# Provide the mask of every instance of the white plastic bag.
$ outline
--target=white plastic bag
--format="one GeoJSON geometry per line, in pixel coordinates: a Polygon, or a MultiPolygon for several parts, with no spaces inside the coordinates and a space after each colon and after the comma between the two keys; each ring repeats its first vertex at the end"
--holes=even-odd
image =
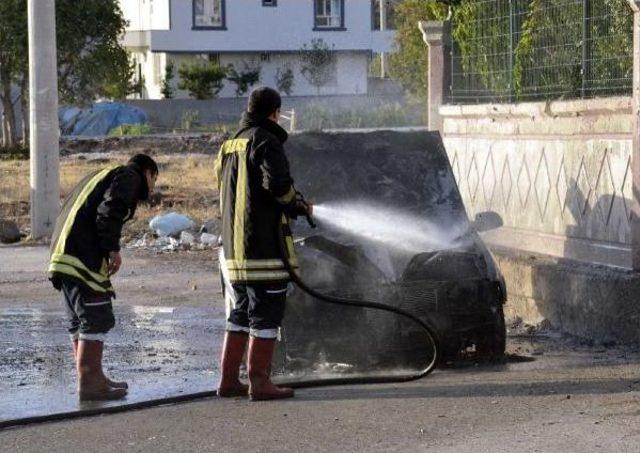
{"type": "Polygon", "coordinates": [[[187,216],[173,212],[170,213],[156,216],[149,222],[149,227],[156,232],[159,236],[177,236],[183,231],[193,229],[195,225],[193,221],[187,216]]]}

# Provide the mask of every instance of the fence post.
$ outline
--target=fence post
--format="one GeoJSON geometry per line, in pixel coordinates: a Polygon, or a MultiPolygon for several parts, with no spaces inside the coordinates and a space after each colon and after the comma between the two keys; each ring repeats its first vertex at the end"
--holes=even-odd
{"type": "Polygon", "coordinates": [[[509,102],[513,104],[514,98],[514,94],[515,90],[514,83],[514,42],[515,26],[514,21],[515,21],[513,4],[513,0],[509,0],[509,56],[508,60],[509,68],[509,102]]]}
{"type": "Polygon", "coordinates": [[[634,13],[633,38],[633,94],[632,103],[633,125],[632,138],[633,142],[631,160],[633,178],[632,179],[631,222],[631,231],[632,265],[634,270],[640,271],[640,0],[627,0],[634,13]]]}
{"type": "Polygon", "coordinates": [[[451,76],[451,65],[448,60],[451,56],[448,49],[450,41],[450,21],[420,21],[419,28],[423,35],[423,39],[428,48],[428,73],[427,104],[428,126],[429,130],[437,130],[442,132],[443,126],[443,120],[439,112],[440,106],[444,103],[445,95],[445,90],[449,89],[451,76]]]}
{"type": "Polygon", "coordinates": [[[591,20],[592,16],[591,11],[591,0],[583,0],[583,19],[582,42],[582,63],[581,74],[582,78],[581,95],[582,98],[586,98],[589,94],[588,90],[588,86],[591,70],[591,20]]]}

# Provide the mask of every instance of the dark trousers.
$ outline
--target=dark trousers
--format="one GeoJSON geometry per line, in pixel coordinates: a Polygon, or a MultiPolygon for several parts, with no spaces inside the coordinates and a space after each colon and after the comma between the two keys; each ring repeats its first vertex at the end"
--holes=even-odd
{"type": "Polygon", "coordinates": [[[106,334],[114,327],[115,323],[112,304],[111,297],[94,293],[87,289],[79,283],[69,279],[62,279],[61,286],[61,290],[63,294],[69,325],[68,331],[73,339],[100,341],[104,341],[106,334]]]}
{"type": "Polygon", "coordinates": [[[273,283],[237,284],[231,284],[232,294],[228,295],[231,302],[231,308],[227,323],[227,330],[248,332],[252,336],[260,338],[277,338],[280,325],[284,316],[288,286],[286,282],[273,283]]]}

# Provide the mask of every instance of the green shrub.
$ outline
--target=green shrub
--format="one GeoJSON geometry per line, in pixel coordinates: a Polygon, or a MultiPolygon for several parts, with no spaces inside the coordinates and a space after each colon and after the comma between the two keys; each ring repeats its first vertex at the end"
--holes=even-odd
{"type": "Polygon", "coordinates": [[[196,99],[201,100],[210,99],[216,97],[223,87],[223,81],[227,74],[227,69],[214,62],[203,63],[185,64],[179,68],[180,81],[178,87],[189,92],[189,95],[196,99]]]}
{"type": "Polygon", "coordinates": [[[147,135],[151,133],[152,129],[148,124],[123,124],[116,127],[111,130],[108,135],[111,136],[130,136],[147,135]]]}
{"type": "Polygon", "coordinates": [[[423,124],[419,106],[404,105],[400,103],[383,104],[366,108],[333,110],[321,104],[314,103],[296,112],[296,118],[297,128],[303,130],[314,130],[360,128],[400,127],[407,126],[419,126],[423,124]]]}
{"type": "Polygon", "coordinates": [[[28,146],[16,145],[15,146],[7,147],[0,146],[0,160],[28,160],[30,156],[30,151],[28,146]]]}
{"type": "Polygon", "coordinates": [[[252,62],[253,63],[242,62],[242,69],[238,70],[231,63],[227,68],[227,79],[236,85],[235,93],[237,96],[241,96],[245,94],[249,91],[250,87],[260,82],[261,66],[252,62]]]}

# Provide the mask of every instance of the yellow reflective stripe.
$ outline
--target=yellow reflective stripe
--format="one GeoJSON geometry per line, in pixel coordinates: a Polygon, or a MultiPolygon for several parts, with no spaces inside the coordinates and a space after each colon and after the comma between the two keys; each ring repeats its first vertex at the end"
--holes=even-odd
{"type": "MultiPolygon", "coordinates": [[[[263,269],[284,269],[284,263],[280,260],[248,260],[244,261],[230,260],[226,260],[225,264],[228,269],[240,270],[263,269]]],[[[297,260],[294,258],[292,261],[290,258],[290,262],[293,267],[297,267],[297,260]]]]}
{"type": "Polygon", "coordinates": [[[55,254],[51,256],[51,261],[72,266],[76,268],[79,268],[88,273],[92,278],[98,282],[105,282],[109,280],[107,273],[106,264],[103,259],[103,264],[101,270],[102,273],[96,273],[90,270],[82,261],[77,258],[73,256],[64,254],[60,255],[59,254],[55,254]]]}
{"type": "MultiPolygon", "coordinates": [[[[297,260],[294,243],[292,235],[286,235],[285,238],[289,262],[295,267],[297,267],[297,260]]],[[[289,220],[287,216],[283,214],[281,217],[282,224],[288,226],[290,230],[290,224],[289,220]]]]}
{"type": "Polygon", "coordinates": [[[230,259],[225,261],[228,268],[239,269],[262,268],[283,268],[283,262],[278,259],[270,260],[272,259],[256,260],[236,260],[230,259]]]}
{"type": "Polygon", "coordinates": [[[67,238],[74,223],[78,211],[101,180],[116,167],[115,166],[104,169],[97,174],[87,183],[78,196],[68,214],[62,229],[55,248],[53,252],[54,255],[60,255],[64,254],[67,238]]]}
{"type": "Polygon", "coordinates": [[[54,262],[50,264],[48,271],[53,272],[65,274],[76,278],[80,280],[89,286],[94,291],[102,293],[113,292],[113,288],[110,286],[109,288],[105,288],[93,282],[87,280],[73,267],[69,265],[61,263],[54,262]]]}
{"type": "Polygon", "coordinates": [[[297,261],[296,257],[296,253],[295,251],[293,238],[290,236],[285,237],[286,242],[288,255],[289,262],[293,263],[297,261]]]}
{"type": "Polygon", "coordinates": [[[240,262],[245,256],[245,238],[246,208],[247,186],[248,182],[246,158],[247,154],[246,149],[238,152],[238,169],[236,191],[235,196],[234,229],[233,235],[234,249],[234,258],[240,262]]]}
{"type": "Polygon", "coordinates": [[[241,270],[228,270],[229,279],[232,281],[258,281],[281,280],[289,280],[289,273],[285,271],[263,271],[241,270]]]}
{"type": "Polygon", "coordinates": [[[236,138],[238,139],[233,139],[225,141],[222,145],[220,150],[221,154],[230,154],[236,152],[246,151],[247,146],[250,139],[244,138],[236,138]]]}
{"type": "Polygon", "coordinates": [[[296,194],[296,193],[293,187],[291,187],[288,192],[284,195],[280,197],[276,197],[276,199],[279,203],[284,204],[288,204],[295,198],[296,194]]]}

